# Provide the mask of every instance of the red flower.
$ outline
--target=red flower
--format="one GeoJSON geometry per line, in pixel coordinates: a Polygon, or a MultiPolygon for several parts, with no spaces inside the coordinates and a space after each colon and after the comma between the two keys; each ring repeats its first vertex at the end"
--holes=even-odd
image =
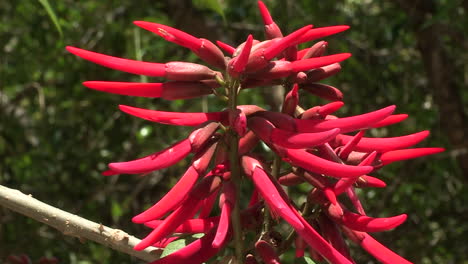
{"type": "Polygon", "coordinates": [[[350,57],[349,53],[326,55],[328,42],[320,41],[298,52],[297,45],[348,30],[348,26],[336,26],[317,28],[307,25],[285,36],[271,16],[265,5],[259,0],[259,9],[264,23],[267,40],[261,42],[249,35],[245,42],[236,47],[217,41],[219,48],[213,43],[165,25],[140,21],[133,22],[138,26],[157,34],[166,40],[189,49],[216,71],[204,65],[184,62],[152,63],[119,58],[67,46],[68,51],[82,58],[109,68],[131,73],[164,78],[170,81],[162,83],[144,83],[93,81],[84,82],[85,86],[95,90],[123,95],[158,98],[169,100],[193,98],[213,94],[227,102],[227,109],[206,113],[186,113],[149,110],[123,105],[118,106],[123,112],[149,121],[170,125],[195,127],[189,136],[166,149],[136,160],[110,163],[103,175],[128,174],[145,174],[172,166],[193,153],[193,157],[189,167],[170,191],[155,205],[133,218],[133,222],[143,224],[153,230],[134,249],[141,250],[152,245],[164,247],[179,236],[173,234],[204,233],[203,237],[183,248],[152,263],[201,263],[216,255],[233,237],[237,260],[256,264],[255,257],[242,251],[243,243],[254,246],[260,258],[266,263],[279,263],[279,252],[267,239],[275,222],[270,221],[268,207],[273,215],[286,221],[296,232],[296,257],[302,257],[307,246],[314,257],[334,263],[354,263],[342,235],[357,243],[383,263],[409,263],[405,259],[381,245],[365,232],[387,231],[405,222],[406,214],[385,218],[373,218],[366,215],[355,188],[385,187],[385,183],[371,174],[393,162],[442,152],[441,148],[409,148],[419,143],[429,135],[428,131],[392,138],[374,138],[364,137],[366,130],[395,124],[407,118],[407,114],[393,114],[396,106],[390,106],[371,112],[349,117],[341,117],[332,115],[344,105],[342,92],[338,88],[317,82],[341,72],[340,63],[350,57]],[[237,105],[237,95],[242,89],[282,84],[291,92],[286,95],[281,113],[266,110],[254,105],[237,105]],[[289,186],[308,182],[313,188],[301,207],[291,200],[279,184],[289,186]],[[300,106],[300,90],[333,102],[305,109],[300,106]],[[272,168],[256,146],[262,140],[273,152],[274,159],[272,168]],[[242,241],[243,233],[253,232],[259,242],[242,241]],[[341,201],[342,194],[347,196],[354,208],[346,209],[341,201]],[[220,216],[210,216],[219,195],[220,216]],[[252,190],[248,205],[241,198],[247,189],[252,190]],[[281,171],[280,162],[288,163],[289,170],[281,171]],[[222,49],[230,56],[225,58],[222,49]],[[355,135],[347,134],[357,131],[355,135]]]}

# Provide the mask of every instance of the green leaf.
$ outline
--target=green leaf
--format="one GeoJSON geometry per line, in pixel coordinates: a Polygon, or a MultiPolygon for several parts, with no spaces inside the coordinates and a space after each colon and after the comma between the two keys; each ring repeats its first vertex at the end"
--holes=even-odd
{"type": "Polygon", "coordinates": [[[224,9],[222,5],[220,0],[192,0],[193,4],[198,8],[205,8],[213,11],[220,15],[223,18],[224,22],[226,18],[225,17],[224,9]]]}
{"type": "Polygon", "coordinates": [[[57,17],[54,12],[49,3],[48,0],[38,0],[42,5],[46,11],[56,28],[62,38],[63,34],[63,33],[60,25],[58,21],[57,17]]]}
{"type": "Polygon", "coordinates": [[[304,261],[305,260],[307,264],[316,264],[313,260],[308,257],[304,257],[304,261]]]}
{"type": "Polygon", "coordinates": [[[197,239],[202,237],[204,235],[202,234],[194,234],[192,236],[176,240],[168,244],[164,249],[162,253],[161,258],[171,254],[180,249],[184,247],[192,242],[197,239]]]}

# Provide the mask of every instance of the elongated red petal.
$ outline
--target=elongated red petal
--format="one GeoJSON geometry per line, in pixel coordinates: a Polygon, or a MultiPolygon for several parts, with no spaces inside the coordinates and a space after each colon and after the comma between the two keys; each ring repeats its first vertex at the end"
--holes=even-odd
{"type": "Polygon", "coordinates": [[[357,214],[344,210],[343,218],[341,219],[341,223],[350,228],[357,231],[368,232],[378,232],[387,231],[392,229],[402,224],[406,220],[407,216],[406,214],[402,214],[397,216],[392,217],[380,218],[375,218],[357,214]]]}
{"type": "Polygon", "coordinates": [[[233,47],[227,44],[220,41],[216,41],[217,45],[226,52],[230,55],[233,55],[236,49],[233,47]]]}
{"type": "Polygon", "coordinates": [[[197,126],[202,124],[208,121],[213,121],[220,122],[226,114],[223,112],[199,113],[168,112],[162,111],[151,110],[139,108],[123,105],[119,105],[120,110],[128,114],[147,120],[154,122],[171,125],[190,126],[197,126]]]}
{"type": "Polygon", "coordinates": [[[377,128],[386,126],[401,122],[401,121],[405,120],[408,116],[407,114],[395,114],[397,115],[392,115],[376,123],[371,127],[373,128],[377,128]]]}
{"type": "Polygon", "coordinates": [[[336,74],[341,71],[341,67],[339,63],[336,63],[332,64],[315,69],[307,73],[308,78],[306,79],[309,83],[313,82],[317,82],[327,78],[336,74]]]}
{"type": "Polygon", "coordinates": [[[272,45],[268,47],[264,50],[263,55],[264,59],[268,60],[268,61],[274,58],[288,47],[296,44],[299,37],[303,35],[307,32],[312,28],[312,25],[308,25],[299,29],[285,37],[276,42],[272,45]]]}
{"type": "Polygon", "coordinates": [[[142,250],[174,232],[175,229],[188,219],[192,217],[198,208],[197,204],[198,205],[201,200],[208,196],[217,189],[219,188],[221,180],[220,178],[215,176],[211,176],[203,179],[195,188],[191,190],[187,197],[182,204],[146,237],[137,244],[134,248],[136,250],[142,250]]]}
{"type": "Polygon", "coordinates": [[[122,82],[96,81],[87,81],[82,84],[89,88],[100,91],[105,92],[123,95],[134,96],[148,97],[153,98],[158,98],[162,96],[163,83],[144,83],[122,82]]]}
{"type": "Polygon", "coordinates": [[[223,205],[222,209],[219,222],[215,238],[213,239],[212,246],[216,248],[220,248],[224,243],[225,245],[226,239],[227,239],[230,226],[230,219],[233,206],[231,203],[227,202],[223,205]]]}
{"type": "Polygon", "coordinates": [[[287,186],[291,186],[299,184],[304,182],[304,179],[299,176],[296,174],[291,172],[278,178],[278,182],[282,185],[287,186]]]}
{"type": "Polygon", "coordinates": [[[352,230],[342,226],[342,228],[345,234],[353,241],[358,244],[369,253],[381,262],[385,264],[410,264],[412,263],[397,254],[380,243],[367,233],[352,230]]]}
{"type": "Polygon", "coordinates": [[[382,188],[386,187],[386,183],[383,181],[377,178],[371,176],[365,175],[363,176],[361,176],[356,183],[358,188],[371,187],[378,188],[382,188]]]}
{"type": "Polygon", "coordinates": [[[340,128],[341,133],[346,133],[361,129],[369,128],[374,124],[382,120],[392,114],[395,109],[394,105],[385,108],[364,114],[350,117],[339,118],[335,119],[327,120],[307,120],[295,119],[295,121],[298,131],[303,132],[319,132],[336,128],[340,128]]]}
{"type": "Polygon", "coordinates": [[[337,128],[322,132],[314,133],[296,133],[274,128],[271,132],[271,140],[273,143],[283,147],[294,149],[299,149],[310,148],[317,145],[320,145],[329,141],[336,137],[340,133],[340,129],[337,128]]]}
{"type": "Polygon", "coordinates": [[[168,193],[153,206],[136,216],[131,220],[135,223],[142,223],[163,217],[166,214],[177,207],[185,198],[196,182],[205,171],[213,155],[216,148],[216,144],[214,144],[205,151],[196,155],[192,164],[176,184],[172,187],[168,193]]]}
{"type": "Polygon", "coordinates": [[[266,6],[262,1],[258,1],[258,7],[260,11],[260,13],[262,17],[262,19],[265,25],[268,25],[274,23],[274,22],[271,16],[269,11],[266,6]]]}
{"type": "MultiPolygon", "coordinates": [[[[373,151],[384,152],[411,147],[417,144],[423,140],[429,135],[429,131],[422,131],[420,132],[400,137],[384,138],[362,138],[359,142],[354,148],[355,151],[366,152],[373,151]]],[[[347,135],[338,135],[336,140],[341,140],[342,144],[346,144],[350,141],[352,137],[347,135]]]]}
{"type": "Polygon", "coordinates": [[[212,246],[212,241],[215,235],[216,230],[212,230],[201,238],[196,240],[185,247],[169,255],[150,263],[151,264],[170,264],[193,263],[204,263],[209,259],[217,254],[220,250],[220,248],[216,248],[212,246]]]}
{"type": "Polygon", "coordinates": [[[239,74],[243,72],[247,64],[250,53],[252,46],[253,40],[253,36],[250,34],[247,39],[243,48],[239,55],[235,58],[232,60],[234,61],[230,67],[234,73],[239,74]]]}
{"type": "Polygon", "coordinates": [[[219,48],[214,45],[211,41],[204,39],[195,37],[189,34],[171,27],[164,25],[160,24],[141,21],[135,21],[134,24],[159,35],[168,41],[175,43],[182,46],[190,49],[196,54],[203,60],[219,68],[224,69],[225,65],[224,56],[219,48]]]}
{"type": "Polygon", "coordinates": [[[322,56],[326,50],[328,43],[325,41],[320,41],[315,44],[309,49],[307,51],[304,55],[298,58],[304,59],[308,59],[311,58],[318,57],[322,56]]]}
{"type": "Polygon", "coordinates": [[[134,24],[140,27],[157,34],[165,39],[169,41],[190,49],[197,50],[201,48],[202,42],[200,39],[193,36],[189,34],[174,28],[165,25],[154,23],[142,21],[134,21],[134,24]]]}
{"type": "Polygon", "coordinates": [[[341,149],[339,153],[338,152],[339,157],[343,160],[346,160],[351,152],[355,149],[355,147],[360,141],[365,133],[365,130],[361,130],[355,135],[347,142],[345,144],[341,149]]]}
{"type": "Polygon", "coordinates": [[[349,249],[340,232],[337,225],[332,221],[330,219],[326,214],[322,212],[318,218],[318,223],[322,232],[321,232],[325,239],[337,250],[347,258],[351,261],[353,261],[350,254],[349,249]]]}
{"type": "Polygon", "coordinates": [[[295,61],[291,63],[291,67],[294,72],[306,71],[314,69],[339,62],[349,58],[352,55],[349,53],[340,53],[342,54],[337,54],[320,57],[314,58],[310,58],[308,59],[295,61]]]}
{"type": "Polygon", "coordinates": [[[340,101],[335,101],[337,102],[332,102],[324,105],[319,108],[318,110],[318,114],[323,118],[335,112],[343,106],[344,106],[344,103],[340,101]]]}
{"type": "Polygon", "coordinates": [[[298,104],[299,100],[299,95],[298,91],[299,87],[297,83],[295,84],[294,84],[292,88],[285,97],[281,112],[286,114],[289,115],[293,116],[296,108],[298,104]]]}
{"type": "Polygon", "coordinates": [[[331,263],[348,264],[352,264],[352,262],[345,257],[324,239],[297,211],[298,210],[293,210],[303,224],[305,228],[302,230],[296,230],[298,233],[310,247],[312,249],[317,252],[331,263]]]}
{"type": "MultiPolygon", "coordinates": [[[[202,219],[189,219],[184,222],[174,230],[174,233],[194,234],[195,233],[207,233],[219,223],[220,217],[218,216],[211,217],[202,219]]],[[[153,220],[144,223],[144,225],[153,229],[158,227],[165,220],[153,220]]]]}
{"type": "Polygon", "coordinates": [[[178,162],[184,158],[190,153],[192,149],[190,141],[186,139],[177,143],[166,149],[148,156],[132,161],[112,163],[109,164],[109,167],[112,171],[120,173],[134,174],[150,172],[171,166],[178,162]]]}
{"type": "Polygon", "coordinates": [[[166,74],[166,68],[165,64],[159,63],[152,63],[132,60],[115,57],[85,50],[69,46],[65,47],[69,52],[74,54],[82,58],[103,66],[113,69],[130,73],[143,75],[157,77],[164,77],[166,74]]]}
{"type": "Polygon", "coordinates": [[[327,27],[315,28],[307,32],[306,34],[302,35],[298,41],[300,43],[311,41],[316,39],[321,38],[341,32],[346,30],[350,27],[346,25],[340,25],[338,26],[331,26],[327,27]]]}
{"type": "Polygon", "coordinates": [[[334,177],[340,178],[355,177],[367,174],[373,170],[373,167],[369,166],[351,166],[333,162],[319,157],[315,155],[309,153],[303,150],[284,149],[281,154],[284,154],[286,161],[292,164],[303,168],[319,174],[323,174],[334,177]]]}
{"type": "Polygon", "coordinates": [[[412,149],[407,149],[395,150],[384,153],[380,158],[383,164],[384,165],[385,165],[398,161],[406,160],[424,156],[429,155],[436,154],[445,151],[445,149],[443,148],[416,148],[412,149]]]}
{"type": "Polygon", "coordinates": [[[290,202],[284,200],[273,183],[272,183],[270,178],[262,168],[257,166],[253,170],[253,172],[251,176],[256,188],[265,200],[271,210],[275,212],[283,218],[297,230],[303,230],[303,225],[292,212],[290,206],[286,203],[290,202]]]}
{"type": "Polygon", "coordinates": [[[323,84],[315,83],[310,84],[308,83],[303,83],[305,84],[300,84],[300,88],[308,92],[326,100],[333,101],[342,101],[343,99],[343,93],[338,89],[332,86],[323,84]]]}

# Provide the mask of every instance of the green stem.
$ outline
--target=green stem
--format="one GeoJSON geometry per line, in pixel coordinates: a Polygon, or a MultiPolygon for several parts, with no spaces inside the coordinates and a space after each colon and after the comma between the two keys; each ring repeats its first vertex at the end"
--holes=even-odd
{"type": "MultiPolygon", "coordinates": [[[[240,211],[239,202],[240,204],[240,196],[241,178],[239,162],[238,151],[238,142],[239,138],[233,128],[234,124],[230,124],[230,129],[228,130],[229,142],[229,155],[231,175],[231,179],[234,183],[237,191],[236,194],[236,203],[234,207],[232,212],[231,219],[233,227],[234,236],[235,254],[236,252],[237,263],[241,263],[243,259],[243,244],[240,211]]],[[[237,94],[238,90],[239,82],[233,80],[228,87],[229,93],[229,101],[228,101],[230,113],[234,113],[237,109],[237,94]]]]}

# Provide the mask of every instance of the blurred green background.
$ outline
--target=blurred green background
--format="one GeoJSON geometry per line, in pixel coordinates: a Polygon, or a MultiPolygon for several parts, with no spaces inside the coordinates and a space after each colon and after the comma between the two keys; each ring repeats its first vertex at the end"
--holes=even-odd
{"type": "MultiPolygon", "coordinates": [[[[256,39],[263,39],[263,28],[255,0],[213,0],[133,1],[113,0],[49,1],[51,9],[47,9],[44,1],[2,1],[0,8],[0,183],[11,188],[16,188],[54,206],[106,225],[120,228],[141,238],[148,231],[130,222],[131,217],[151,205],[173,185],[189,161],[145,177],[127,175],[106,177],[100,175],[108,162],[134,159],[163,148],[189,134],[186,128],[165,126],[130,117],[118,111],[118,104],[169,111],[216,111],[224,107],[214,98],[171,101],[130,97],[101,93],[84,88],[81,83],[86,80],[148,81],[144,78],[107,69],[82,60],[66,52],[64,46],[70,45],[120,57],[158,62],[198,60],[188,49],[179,47],[133,25],[133,20],[145,20],[170,25],[197,36],[237,45],[251,32],[256,39]]],[[[468,0],[378,0],[292,1],[264,0],[285,34],[309,23],[316,27],[343,24],[351,25],[350,30],[329,38],[330,53],[351,52],[354,56],[342,64],[342,73],[323,82],[334,85],[344,91],[346,107],[341,110],[341,115],[358,114],[392,104],[398,105],[397,113],[408,113],[411,117],[403,123],[374,132],[384,136],[397,136],[429,129],[432,136],[418,146],[446,146],[447,151],[439,155],[403,162],[389,166],[376,175],[389,184],[384,190],[367,190],[362,195],[369,216],[386,216],[408,212],[409,217],[406,223],[395,230],[375,235],[380,241],[415,263],[468,263],[468,152],[466,115],[468,102],[467,39],[467,22],[468,0]]],[[[82,243],[40,223],[0,207],[0,261],[10,254],[27,253],[33,260],[43,256],[56,256],[64,263],[141,263],[135,259],[91,242],[82,243]]],[[[241,96],[242,103],[257,104],[269,108],[271,91],[250,89],[241,96]]],[[[362,250],[357,248],[353,252],[359,263],[377,263],[362,250]]],[[[302,97],[302,105],[308,107],[326,102],[302,97]]]]}

